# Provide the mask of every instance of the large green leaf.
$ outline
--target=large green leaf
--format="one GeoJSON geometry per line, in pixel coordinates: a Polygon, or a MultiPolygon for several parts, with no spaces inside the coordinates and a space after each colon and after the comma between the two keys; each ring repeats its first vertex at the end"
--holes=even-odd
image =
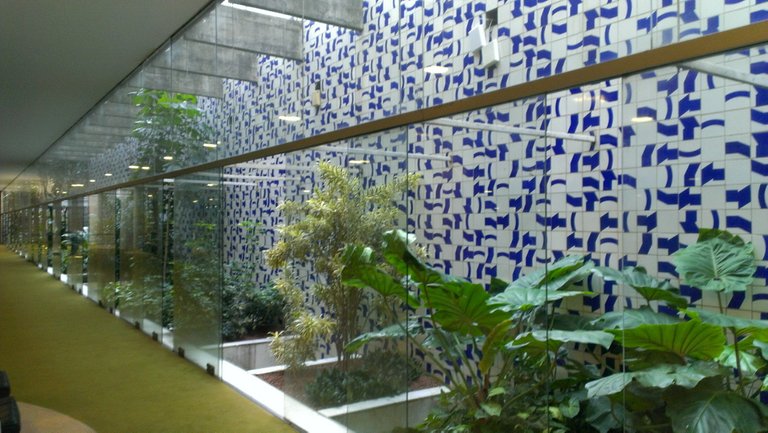
{"type": "Polygon", "coordinates": [[[549,356],[548,353],[553,352],[557,352],[562,345],[568,342],[600,345],[606,348],[609,348],[614,337],[609,333],[601,331],[590,331],[536,330],[538,331],[527,332],[519,335],[505,346],[507,350],[520,350],[532,356],[549,356]]]}
{"type": "Polygon", "coordinates": [[[478,365],[480,372],[484,375],[489,374],[492,367],[496,361],[496,357],[504,345],[508,338],[508,334],[514,322],[513,319],[509,318],[499,323],[487,334],[482,346],[482,350],[483,356],[478,365]]]}
{"type": "Polygon", "coordinates": [[[677,272],[685,283],[707,291],[726,292],[745,291],[752,281],[756,268],[752,243],[745,243],[739,238],[725,231],[710,231],[701,234],[698,242],[683,249],[673,254],[677,272]]]}
{"type": "Polygon", "coordinates": [[[739,344],[739,357],[736,356],[736,349],[734,345],[727,345],[718,358],[718,362],[725,366],[736,369],[738,366],[742,372],[752,376],[754,376],[757,372],[759,370],[767,365],[763,359],[755,355],[744,350],[748,345],[739,344]]]}
{"type": "Polygon", "coordinates": [[[759,336],[766,336],[768,333],[768,321],[747,319],[741,318],[703,310],[688,309],[683,311],[689,317],[700,320],[705,323],[715,325],[720,327],[733,329],[740,336],[751,334],[755,334],[759,336]]]}
{"type": "Polygon", "coordinates": [[[532,338],[539,341],[557,341],[563,343],[571,343],[594,344],[599,345],[605,348],[609,348],[614,339],[613,335],[609,333],[601,331],[587,331],[541,330],[537,330],[522,335],[515,339],[515,342],[522,342],[529,338],[532,338]]]}
{"type": "Polygon", "coordinates": [[[625,347],[649,350],[664,351],[674,353],[682,358],[689,357],[706,360],[711,360],[720,355],[725,345],[724,336],[720,327],[704,323],[698,320],[692,320],[673,324],[655,324],[641,325],[635,328],[622,330],[609,330],[625,347]]]}
{"type": "Polygon", "coordinates": [[[628,267],[619,271],[612,268],[604,267],[595,267],[594,272],[602,276],[605,280],[618,282],[630,286],[648,301],[663,301],[676,308],[683,308],[688,305],[688,300],[679,295],[679,291],[670,284],[667,280],[661,281],[649,276],[644,268],[640,267],[628,267]]]}
{"type": "Polygon", "coordinates": [[[385,297],[392,296],[396,297],[413,308],[419,307],[419,300],[415,297],[396,279],[372,263],[372,250],[368,247],[348,245],[342,255],[344,263],[342,270],[342,279],[344,283],[350,286],[364,288],[368,287],[375,290],[385,297]]]}
{"type": "Polygon", "coordinates": [[[370,332],[362,334],[350,341],[344,349],[348,352],[354,352],[358,350],[363,346],[371,341],[381,339],[397,339],[406,337],[411,334],[418,332],[419,324],[413,320],[405,324],[394,324],[377,331],[370,332]]]}
{"type": "Polygon", "coordinates": [[[445,275],[440,272],[433,269],[422,261],[410,251],[409,246],[414,240],[414,236],[401,230],[393,230],[385,232],[382,248],[382,254],[386,261],[402,275],[406,276],[423,285],[433,283],[438,283],[444,281],[453,281],[457,279],[451,276],[445,275]]]}
{"type": "Polygon", "coordinates": [[[612,312],[607,313],[594,320],[593,323],[606,329],[631,329],[646,324],[672,324],[681,322],[678,318],[662,313],[656,312],[647,307],[636,309],[612,312]]]}
{"type": "Polygon", "coordinates": [[[490,302],[497,305],[500,310],[511,312],[518,311],[527,311],[540,306],[568,297],[591,294],[591,292],[565,291],[551,291],[528,287],[518,287],[510,286],[503,292],[491,298],[490,302]]]}
{"type": "Polygon", "coordinates": [[[695,389],[673,388],[668,389],[664,396],[667,403],[666,415],[670,418],[674,433],[713,433],[717,432],[730,433],[756,433],[765,432],[768,428],[768,419],[765,414],[765,409],[756,401],[747,398],[733,391],[724,389],[719,378],[713,378],[701,382],[695,389]]]}
{"type": "Polygon", "coordinates": [[[619,404],[613,405],[608,397],[600,397],[596,398],[591,398],[586,401],[585,416],[586,421],[600,433],[606,433],[611,430],[621,428],[626,415],[623,406],[619,404]]]}
{"type": "Polygon", "coordinates": [[[633,381],[644,387],[655,388],[666,388],[675,385],[687,388],[692,388],[706,378],[716,376],[722,373],[716,364],[705,362],[697,362],[686,365],[670,364],[658,365],[648,369],[635,372],[629,372],[617,373],[585,384],[589,398],[610,395],[620,392],[633,381]]]}
{"type": "Polygon", "coordinates": [[[497,325],[510,317],[510,313],[505,313],[488,302],[490,297],[481,285],[471,283],[464,281],[459,280],[440,284],[432,284],[425,287],[426,307],[431,308],[434,320],[447,331],[456,332],[466,335],[480,336],[487,333],[497,325]]]}
{"type": "Polygon", "coordinates": [[[594,266],[592,262],[586,260],[584,256],[565,256],[563,258],[536,270],[512,282],[507,288],[538,288],[544,290],[555,291],[566,288],[572,284],[582,280],[588,276],[594,266]]]}

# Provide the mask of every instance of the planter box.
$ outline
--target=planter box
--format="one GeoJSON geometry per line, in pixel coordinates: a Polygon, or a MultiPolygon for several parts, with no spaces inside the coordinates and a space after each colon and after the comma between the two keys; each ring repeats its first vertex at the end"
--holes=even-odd
{"type": "Polygon", "coordinates": [[[264,368],[276,365],[277,363],[273,355],[269,346],[273,338],[265,338],[243,341],[225,343],[222,345],[223,359],[246,370],[251,370],[264,368]]]}
{"type": "MultiPolygon", "coordinates": [[[[270,349],[271,337],[257,339],[222,343],[222,355],[224,360],[233,364],[247,371],[261,369],[271,367],[278,365],[276,360],[270,349]]],[[[331,349],[324,357],[336,358],[335,350],[331,349]]],[[[289,339],[293,337],[287,336],[283,338],[289,339]]]]}
{"type": "MultiPolygon", "coordinates": [[[[322,431],[326,433],[390,433],[395,427],[413,426],[423,422],[442,394],[449,389],[439,386],[376,399],[357,402],[337,407],[315,410],[256,376],[262,374],[285,370],[286,366],[276,366],[248,371],[249,378],[244,377],[236,366],[225,361],[224,381],[228,382],[279,417],[307,431],[322,431]]],[[[307,363],[308,366],[317,365],[327,365],[335,363],[336,359],[325,359],[307,363]]]]}
{"type": "Polygon", "coordinates": [[[356,433],[391,433],[395,427],[414,426],[424,421],[431,410],[436,404],[441,394],[449,390],[442,386],[399,394],[399,395],[358,402],[334,408],[323,409],[319,411],[320,414],[337,421],[356,433]]]}

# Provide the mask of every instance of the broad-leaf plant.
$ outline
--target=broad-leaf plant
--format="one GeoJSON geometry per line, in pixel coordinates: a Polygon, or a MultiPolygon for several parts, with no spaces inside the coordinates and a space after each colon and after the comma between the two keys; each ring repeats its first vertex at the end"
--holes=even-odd
{"type": "Polygon", "coordinates": [[[378,340],[407,340],[443,378],[450,390],[419,429],[430,432],[567,432],[752,433],[768,431],[768,415],[758,396],[768,385],[765,375],[768,356],[768,322],[725,315],[724,298],[732,293],[747,291],[756,269],[752,245],[725,231],[702,229],[697,242],[675,253],[674,262],[682,283],[713,293],[720,305],[719,312],[693,307],[670,282],[655,279],[639,266],[619,270],[597,266],[582,256],[567,256],[511,283],[493,279],[489,292],[481,285],[447,275],[428,265],[412,252],[413,237],[401,231],[387,231],[380,246],[348,245],[344,251],[343,279],[346,285],[372,289],[384,296],[397,298],[413,312],[406,321],[358,336],[345,349],[353,353],[378,340]],[[641,308],[607,313],[594,319],[571,315],[557,307],[564,298],[594,296],[582,283],[588,278],[610,280],[630,288],[646,301],[641,308]],[[662,304],[675,315],[658,312],[662,304]],[[392,277],[392,267],[400,274],[392,277]]]}

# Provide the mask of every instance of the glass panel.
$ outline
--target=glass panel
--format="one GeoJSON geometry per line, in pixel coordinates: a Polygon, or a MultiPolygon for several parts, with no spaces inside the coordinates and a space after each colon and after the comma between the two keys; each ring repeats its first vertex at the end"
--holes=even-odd
{"type": "Polygon", "coordinates": [[[67,224],[67,229],[62,240],[62,249],[67,249],[67,283],[75,290],[82,291],[82,285],[86,282],[84,277],[87,272],[89,236],[88,218],[88,211],[86,207],[87,200],[84,198],[77,198],[79,199],[69,200],[67,224]]]}
{"type": "Polygon", "coordinates": [[[115,191],[88,196],[89,247],[88,256],[88,281],[87,290],[83,292],[91,299],[98,302],[111,311],[118,307],[119,293],[116,283],[116,274],[120,261],[116,248],[118,244],[118,207],[115,191]]]}
{"type": "Polygon", "coordinates": [[[170,257],[165,256],[168,250],[167,223],[163,223],[163,190],[160,183],[118,190],[121,212],[120,213],[120,317],[138,326],[141,330],[159,340],[172,326],[171,290],[165,283],[166,264],[170,262],[170,257]]]}
{"type": "Polygon", "coordinates": [[[51,217],[52,217],[50,234],[51,238],[51,268],[49,271],[54,277],[59,278],[61,274],[62,258],[61,242],[62,224],[62,206],[61,202],[54,202],[51,207],[51,217]]]}
{"type": "Polygon", "coordinates": [[[174,182],[172,239],[173,243],[173,293],[174,347],[188,359],[217,375],[221,374],[221,357],[220,353],[221,327],[221,188],[218,171],[207,171],[177,178],[174,182]]]}
{"type": "MultiPolygon", "coordinates": [[[[311,150],[288,154],[276,161],[257,161],[232,168],[238,173],[231,180],[241,178],[259,182],[258,202],[235,201],[233,211],[271,222],[265,233],[269,249],[265,251],[266,264],[275,276],[272,281],[287,301],[285,328],[271,346],[278,363],[289,365],[285,372],[260,377],[273,383],[278,375],[286,393],[285,412],[288,419],[302,427],[359,431],[371,421],[361,409],[363,402],[387,396],[400,396],[403,403],[388,407],[385,417],[389,429],[407,426],[407,348],[405,343],[372,344],[351,353],[343,348],[363,332],[378,330],[406,319],[408,313],[371,291],[343,283],[341,277],[345,246],[355,244],[378,248],[386,230],[406,229],[407,158],[406,134],[404,129],[364,137],[311,150]],[[312,418],[306,416],[306,406],[323,409],[324,417],[312,418]],[[284,225],[278,232],[273,229],[278,222],[284,225]],[[276,172],[284,173],[276,179],[270,175],[276,172]]],[[[424,370],[414,366],[412,373],[418,376],[424,370]]]]}

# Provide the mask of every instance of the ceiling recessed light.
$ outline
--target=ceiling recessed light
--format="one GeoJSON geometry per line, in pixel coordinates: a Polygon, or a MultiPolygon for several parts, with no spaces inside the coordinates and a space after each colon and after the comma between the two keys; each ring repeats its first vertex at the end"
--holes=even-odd
{"type": "Polygon", "coordinates": [[[163,160],[170,161],[174,159],[173,156],[167,155],[165,156],[163,156],[163,160]]]}
{"type": "Polygon", "coordinates": [[[106,177],[110,177],[114,175],[111,173],[105,173],[104,176],[106,177]]]}
{"type": "Polygon", "coordinates": [[[151,198],[154,196],[151,194],[146,195],[150,198],[151,198]]]}
{"type": "Polygon", "coordinates": [[[350,165],[356,165],[369,164],[369,161],[367,160],[351,160],[347,163],[350,165]]]}
{"type": "Polygon", "coordinates": [[[640,116],[638,117],[633,117],[631,120],[632,123],[641,123],[650,122],[654,120],[654,118],[649,116],[640,116]]]}
{"type": "Polygon", "coordinates": [[[137,165],[129,165],[128,168],[133,170],[137,170],[141,167],[137,165]]]}
{"type": "Polygon", "coordinates": [[[296,115],[279,115],[278,118],[279,119],[283,121],[290,122],[296,122],[301,120],[301,117],[296,115]]]}
{"type": "Polygon", "coordinates": [[[432,65],[425,68],[424,69],[425,72],[437,75],[443,75],[447,74],[451,72],[451,68],[449,67],[436,65],[432,65]]]}
{"type": "Polygon", "coordinates": [[[203,147],[208,148],[216,148],[217,146],[217,144],[211,143],[205,143],[204,142],[203,147]]]}

